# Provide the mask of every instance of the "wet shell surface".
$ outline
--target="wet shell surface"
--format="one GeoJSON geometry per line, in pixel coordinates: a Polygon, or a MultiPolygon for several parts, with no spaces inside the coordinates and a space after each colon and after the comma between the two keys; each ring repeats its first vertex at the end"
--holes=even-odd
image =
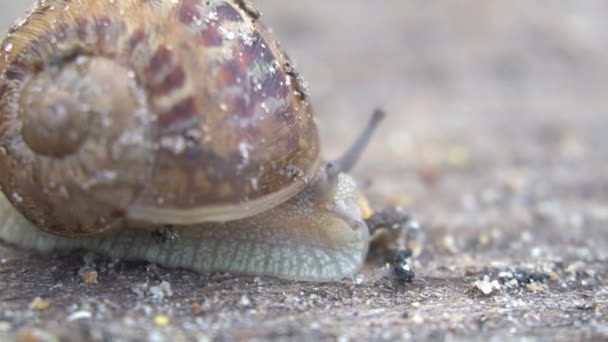
{"type": "Polygon", "coordinates": [[[166,224],[190,224],[208,221],[227,221],[252,216],[286,201],[302,190],[319,167],[319,137],[312,113],[296,74],[275,40],[257,19],[256,12],[242,1],[156,0],[87,1],[83,0],[50,0],[37,2],[29,14],[13,26],[0,48],[0,165],[0,184],[9,201],[32,222],[43,230],[68,237],[86,236],[124,226],[127,221],[166,224]]]}

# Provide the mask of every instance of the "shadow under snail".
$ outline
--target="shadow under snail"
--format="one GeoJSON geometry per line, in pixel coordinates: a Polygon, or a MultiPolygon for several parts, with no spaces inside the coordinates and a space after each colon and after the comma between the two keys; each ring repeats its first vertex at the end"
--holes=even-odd
{"type": "Polygon", "coordinates": [[[367,127],[344,157],[334,162],[321,162],[318,130],[300,80],[276,41],[258,20],[257,11],[243,1],[231,0],[49,0],[37,2],[27,15],[10,29],[0,48],[0,185],[5,196],[0,196],[0,240],[39,252],[85,249],[118,258],[142,260],[204,272],[213,271],[266,275],[295,280],[330,281],[354,274],[363,263],[368,249],[370,232],[365,220],[371,213],[353,178],[345,174],[352,168],[384,113],[376,111],[367,127]]]}

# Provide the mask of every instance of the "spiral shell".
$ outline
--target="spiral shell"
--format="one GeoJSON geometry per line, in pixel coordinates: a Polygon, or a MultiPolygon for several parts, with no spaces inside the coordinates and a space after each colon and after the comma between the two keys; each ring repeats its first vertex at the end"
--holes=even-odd
{"type": "Polygon", "coordinates": [[[210,221],[226,221],[251,216],[285,201],[302,190],[319,166],[319,137],[312,113],[288,60],[274,39],[257,19],[256,13],[242,1],[222,0],[132,0],[112,1],[76,0],[39,0],[27,16],[12,28],[0,48],[0,184],[8,199],[32,222],[44,230],[65,236],[85,236],[137,222],[188,224],[210,221]]]}

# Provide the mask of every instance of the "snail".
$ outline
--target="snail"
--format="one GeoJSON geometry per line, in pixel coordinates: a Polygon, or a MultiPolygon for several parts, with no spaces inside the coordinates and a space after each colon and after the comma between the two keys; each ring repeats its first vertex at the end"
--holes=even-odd
{"type": "Polygon", "coordinates": [[[348,175],[384,114],[378,109],[358,139],[342,158],[329,162],[321,161],[318,130],[302,81],[277,42],[259,20],[259,12],[244,0],[48,0],[37,2],[27,15],[12,27],[0,46],[0,184],[4,196],[0,196],[0,238],[3,242],[42,252],[86,249],[117,258],[148,261],[202,272],[221,271],[311,281],[333,281],[356,273],[364,261],[371,235],[365,220],[372,214],[354,179],[348,175]]]}

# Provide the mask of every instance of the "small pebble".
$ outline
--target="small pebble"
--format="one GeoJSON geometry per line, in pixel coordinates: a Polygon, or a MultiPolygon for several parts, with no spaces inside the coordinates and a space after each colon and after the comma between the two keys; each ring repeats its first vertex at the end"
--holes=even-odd
{"type": "Polygon", "coordinates": [[[48,309],[50,305],[50,302],[47,300],[40,297],[36,297],[31,303],[30,305],[30,309],[38,311],[42,311],[48,309]]]}
{"type": "Polygon", "coordinates": [[[434,167],[424,167],[419,170],[419,175],[422,181],[427,185],[436,185],[439,180],[441,176],[440,170],[434,167]]]}
{"type": "Polygon", "coordinates": [[[490,295],[495,289],[498,290],[500,289],[500,283],[496,280],[490,281],[488,275],[484,276],[483,280],[478,280],[474,282],[475,287],[485,295],[490,295]]]}
{"type": "Polygon", "coordinates": [[[50,333],[43,330],[31,328],[24,328],[19,331],[16,336],[16,340],[20,342],[52,342],[59,341],[58,337],[53,335],[50,333]]]}
{"type": "Polygon", "coordinates": [[[92,318],[92,313],[88,311],[76,311],[68,316],[66,320],[69,322],[81,319],[88,319],[92,318]]]}
{"type": "Polygon", "coordinates": [[[12,324],[9,322],[4,321],[0,321],[0,332],[7,332],[11,330],[12,328],[12,324]]]}
{"type": "Polygon", "coordinates": [[[544,286],[545,285],[533,282],[531,283],[526,285],[526,289],[531,292],[535,293],[540,292],[544,290],[544,286]]]}
{"type": "Polygon", "coordinates": [[[199,315],[201,314],[203,310],[201,304],[198,302],[192,302],[190,307],[192,315],[199,315]]]}
{"type": "Polygon", "coordinates": [[[415,314],[415,315],[411,317],[411,319],[414,323],[418,324],[422,324],[424,321],[423,317],[418,314],[415,314]]]}
{"type": "Polygon", "coordinates": [[[82,281],[86,284],[97,284],[98,280],[98,275],[97,271],[93,270],[88,270],[82,273],[82,281]]]}
{"type": "Polygon", "coordinates": [[[246,295],[242,295],[239,301],[239,306],[243,307],[247,307],[251,306],[251,302],[247,296],[246,295]]]}
{"type": "Polygon", "coordinates": [[[458,254],[459,251],[457,245],[455,237],[453,235],[447,234],[449,235],[445,235],[442,242],[443,242],[443,247],[449,252],[453,254],[458,254]]]}
{"type": "Polygon", "coordinates": [[[130,290],[133,293],[140,299],[141,299],[145,298],[148,287],[147,283],[141,283],[139,284],[133,285],[130,290]]]}
{"type": "Polygon", "coordinates": [[[148,289],[153,299],[158,300],[163,300],[167,297],[171,297],[174,295],[173,294],[170,283],[166,281],[162,281],[159,285],[152,286],[148,289]]]}

